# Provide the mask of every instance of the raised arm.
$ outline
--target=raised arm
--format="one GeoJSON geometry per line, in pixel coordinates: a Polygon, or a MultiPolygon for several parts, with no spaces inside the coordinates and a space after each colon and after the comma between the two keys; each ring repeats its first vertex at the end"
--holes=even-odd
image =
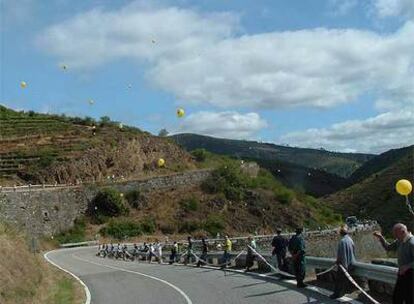
{"type": "Polygon", "coordinates": [[[391,243],[387,242],[383,236],[380,232],[377,231],[372,234],[380,241],[380,242],[383,247],[386,251],[393,251],[397,250],[398,245],[398,241],[396,240],[391,243]]]}

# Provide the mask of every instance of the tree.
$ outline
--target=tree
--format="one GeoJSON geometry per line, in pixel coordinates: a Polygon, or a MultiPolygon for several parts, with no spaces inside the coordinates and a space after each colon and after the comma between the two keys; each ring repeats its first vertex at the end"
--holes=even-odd
{"type": "Polygon", "coordinates": [[[163,137],[164,137],[168,136],[169,132],[164,128],[160,130],[158,136],[163,137]]]}
{"type": "Polygon", "coordinates": [[[100,119],[101,126],[102,125],[108,125],[111,121],[110,117],[106,116],[102,116],[100,119]]]}

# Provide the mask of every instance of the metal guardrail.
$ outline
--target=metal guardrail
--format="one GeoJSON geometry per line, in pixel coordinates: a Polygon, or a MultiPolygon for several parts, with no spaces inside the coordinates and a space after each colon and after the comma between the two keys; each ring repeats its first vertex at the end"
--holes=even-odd
{"type": "Polygon", "coordinates": [[[69,243],[64,244],[60,244],[60,247],[63,248],[71,248],[75,247],[90,246],[98,245],[100,243],[97,241],[84,241],[86,242],[69,243]]]}

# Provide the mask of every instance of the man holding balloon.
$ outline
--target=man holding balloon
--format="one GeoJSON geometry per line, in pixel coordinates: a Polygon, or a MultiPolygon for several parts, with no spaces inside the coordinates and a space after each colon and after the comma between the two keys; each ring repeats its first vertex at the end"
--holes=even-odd
{"type": "MultiPolygon", "coordinates": [[[[397,251],[398,263],[398,276],[393,295],[393,304],[414,304],[414,237],[404,224],[398,223],[394,225],[392,232],[395,239],[392,243],[387,242],[380,232],[376,231],[373,235],[380,241],[385,250],[390,251],[397,251]]],[[[402,179],[397,182],[396,186],[396,190],[400,195],[405,196],[407,206],[411,214],[414,214],[410,203],[408,197],[412,190],[412,185],[408,180],[402,179]]]]}

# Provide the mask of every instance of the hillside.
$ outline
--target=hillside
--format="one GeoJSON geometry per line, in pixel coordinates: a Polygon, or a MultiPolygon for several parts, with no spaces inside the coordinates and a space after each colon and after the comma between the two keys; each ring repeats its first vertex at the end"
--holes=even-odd
{"type": "Polygon", "coordinates": [[[209,178],[200,185],[175,187],[167,191],[154,189],[150,191],[140,191],[135,188],[122,193],[113,188],[102,189],[91,202],[85,221],[78,223],[77,227],[67,234],[57,237],[63,242],[68,242],[73,240],[80,241],[83,235],[93,236],[98,232],[108,238],[138,237],[144,235],[176,235],[214,236],[218,233],[236,235],[252,233],[270,233],[278,226],[291,230],[300,225],[305,225],[309,228],[315,228],[338,224],[341,220],[341,216],[332,212],[331,208],[314,198],[286,188],[279,182],[266,169],[260,169],[253,173],[245,170],[239,161],[206,153],[205,158],[196,155],[200,166],[217,167],[209,178]]]}
{"type": "Polygon", "coordinates": [[[398,149],[393,149],[379,155],[369,160],[365,163],[352,174],[349,179],[351,183],[356,183],[361,181],[375,173],[379,172],[385,169],[395,163],[399,160],[402,159],[411,153],[412,154],[414,150],[414,145],[398,149]]]}
{"type": "Polygon", "coordinates": [[[0,185],[52,183],[69,183],[102,181],[110,178],[116,180],[163,174],[194,168],[192,158],[169,139],[165,138],[155,137],[136,128],[121,125],[117,122],[113,122],[107,117],[103,117],[98,123],[90,118],[75,118],[56,115],[40,114],[32,112],[19,112],[0,106],[0,185]],[[159,169],[156,163],[159,158],[165,159],[166,163],[165,167],[159,169]]]}
{"type": "Polygon", "coordinates": [[[0,223],[0,258],[0,303],[5,304],[77,304],[84,303],[84,291],[80,284],[68,275],[64,274],[59,270],[48,264],[40,254],[34,254],[29,251],[26,239],[23,234],[8,226],[0,223]]]}
{"type": "Polygon", "coordinates": [[[340,153],[323,150],[289,147],[266,143],[261,143],[253,141],[235,140],[217,138],[193,134],[179,134],[171,137],[179,144],[189,151],[201,148],[214,153],[243,158],[251,158],[265,160],[276,160],[290,163],[302,166],[308,168],[323,170],[329,173],[338,175],[342,177],[348,177],[365,162],[373,157],[373,155],[356,153],[340,153]]]}
{"type": "MultiPolygon", "coordinates": [[[[385,230],[389,231],[393,224],[398,221],[402,221],[412,225],[414,220],[410,215],[404,202],[404,198],[397,194],[395,190],[395,183],[400,179],[404,178],[413,181],[414,165],[413,157],[414,153],[413,148],[409,147],[411,151],[390,164],[384,169],[374,174],[360,182],[346,189],[325,198],[325,202],[329,203],[336,211],[346,216],[351,215],[356,215],[362,218],[367,218],[376,219],[385,230]]],[[[380,160],[387,156],[381,155],[377,157],[380,160]]],[[[409,199],[413,201],[413,194],[409,199]]],[[[371,162],[376,163],[375,158],[371,162]]]]}
{"type": "Polygon", "coordinates": [[[256,162],[262,167],[270,171],[275,177],[279,181],[285,186],[316,197],[320,197],[334,193],[349,186],[351,183],[346,179],[336,175],[328,173],[323,170],[308,168],[286,162],[275,160],[251,159],[256,162]]]}

